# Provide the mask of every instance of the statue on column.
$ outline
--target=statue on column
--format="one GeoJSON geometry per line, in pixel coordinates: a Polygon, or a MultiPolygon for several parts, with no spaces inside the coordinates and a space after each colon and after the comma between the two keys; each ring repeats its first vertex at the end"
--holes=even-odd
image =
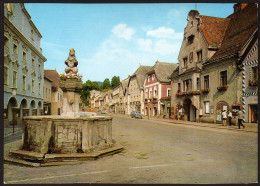
{"type": "Polygon", "coordinates": [[[69,53],[69,56],[65,62],[65,63],[67,66],[65,69],[66,74],[69,75],[77,75],[78,69],[77,67],[78,63],[78,62],[75,55],[75,50],[72,48],[69,53]]]}

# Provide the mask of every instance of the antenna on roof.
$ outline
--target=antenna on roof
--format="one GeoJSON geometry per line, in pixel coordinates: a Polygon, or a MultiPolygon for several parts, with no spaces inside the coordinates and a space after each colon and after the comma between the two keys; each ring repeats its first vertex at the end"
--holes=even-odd
{"type": "Polygon", "coordinates": [[[195,10],[197,10],[197,3],[195,3],[195,10]]]}

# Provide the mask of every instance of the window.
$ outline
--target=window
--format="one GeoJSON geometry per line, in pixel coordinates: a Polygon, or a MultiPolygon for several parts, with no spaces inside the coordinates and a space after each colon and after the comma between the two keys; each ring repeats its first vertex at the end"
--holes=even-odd
{"type": "Polygon", "coordinates": [[[187,67],[187,57],[183,58],[183,63],[184,67],[187,67]]]}
{"type": "Polygon", "coordinates": [[[205,76],[204,77],[204,89],[208,89],[209,87],[209,75],[205,76]]]}
{"type": "Polygon", "coordinates": [[[31,36],[32,42],[34,39],[34,31],[35,30],[31,29],[31,36]]]}
{"type": "Polygon", "coordinates": [[[32,57],[32,67],[35,68],[35,61],[32,57]]]}
{"type": "Polygon", "coordinates": [[[40,64],[38,65],[39,73],[41,73],[41,65],[40,64]]]}
{"type": "Polygon", "coordinates": [[[26,90],[26,76],[24,74],[23,79],[23,90],[26,90]]]}
{"type": "Polygon", "coordinates": [[[184,82],[186,89],[185,91],[187,91],[191,90],[191,79],[187,79],[189,80],[185,80],[184,82]]]}
{"type": "Polygon", "coordinates": [[[153,81],[155,79],[155,75],[153,73],[152,78],[153,81]]]}
{"type": "Polygon", "coordinates": [[[224,71],[220,72],[220,85],[222,86],[227,85],[227,71],[224,71]]]}
{"type": "Polygon", "coordinates": [[[205,103],[205,114],[209,114],[210,112],[210,102],[208,101],[203,103],[205,103]]]}
{"type": "Polygon", "coordinates": [[[258,81],[258,67],[256,66],[257,67],[252,67],[251,74],[252,74],[251,79],[253,81],[258,81]]]}
{"type": "Polygon", "coordinates": [[[200,90],[200,78],[197,78],[197,90],[200,90]]]}
{"type": "Polygon", "coordinates": [[[23,61],[26,62],[27,58],[26,52],[23,52],[23,61]]]}
{"type": "Polygon", "coordinates": [[[193,60],[193,53],[192,51],[189,55],[189,62],[192,62],[193,60]]]}
{"type": "Polygon", "coordinates": [[[178,88],[177,93],[181,92],[181,83],[178,83],[178,88]]]}
{"type": "Polygon", "coordinates": [[[169,87],[167,90],[167,95],[168,97],[171,96],[171,89],[169,87]]]}
{"type": "Polygon", "coordinates": [[[201,50],[197,52],[197,61],[202,61],[202,50],[201,50]]]}
{"type": "Polygon", "coordinates": [[[49,95],[51,98],[50,88],[49,90],[49,95]]]}
{"type": "Polygon", "coordinates": [[[157,97],[157,87],[154,87],[154,97],[157,97]]]}
{"type": "Polygon", "coordinates": [[[152,88],[150,88],[149,92],[149,96],[151,99],[152,95],[152,88]]]}
{"type": "Polygon", "coordinates": [[[148,82],[150,82],[150,76],[148,76],[148,82]]]}
{"type": "Polygon", "coordinates": [[[146,89],[146,93],[145,98],[148,98],[148,89],[146,89]]]}
{"type": "Polygon", "coordinates": [[[4,85],[8,85],[9,79],[9,68],[6,66],[4,66],[4,85]]]}
{"type": "Polygon", "coordinates": [[[188,37],[188,43],[187,44],[189,45],[193,43],[194,39],[194,35],[192,35],[188,37]]]}
{"type": "Polygon", "coordinates": [[[17,88],[17,71],[13,71],[13,87],[16,88],[17,88]]]}
{"type": "Polygon", "coordinates": [[[34,93],[34,80],[32,80],[32,93],[34,93]]]}
{"type": "Polygon", "coordinates": [[[191,21],[191,27],[193,27],[193,21],[191,21]]]}
{"type": "Polygon", "coordinates": [[[4,47],[7,49],[9,49],[10,44],[9,39],[8,37],[4,36],[4,47]]]}
{"type": "Polygon", "coordinates": [[[17,57],[18,55],[18,48],[16,44],[13,44],[13,55],[17,57]]]}
{"type": "Polygon", "coordinates": [[[185,91],[186,90],[185,85],[186,84],[184,80],[183,83],[183,91],[185,91]]]}
{"type": "Polygon", "coordinates": [[[39,83],[38,86],[38,93],[40,96],[41,92],[41,83],[39,83]]]}

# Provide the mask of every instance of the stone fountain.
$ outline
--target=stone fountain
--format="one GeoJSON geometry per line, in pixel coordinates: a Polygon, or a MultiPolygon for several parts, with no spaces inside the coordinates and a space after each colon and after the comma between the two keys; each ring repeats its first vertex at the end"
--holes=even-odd
{"type": "Polygon", "coordinates": [[[81,163],[83,160],[96,159],[105,155],[112,154],[122,151],[123,147],[112,139],[112,117],[108,116],[97,116],[96,114],[84,112],[79,112],[79,103],[80,97],[79,93],[82,88],[82,82],[77,77],[78,67],[77,69],[78,62],[75,55],[75,50],[71,48],[68,59],[64,63],[68,66],[64,69],[67,74],[60,82],[60,86],[63,91],[63,111],[62,115],[34,116],[28,116],[23,118],[24,123],[23,130],[23,146],[18,150],[10,150],[8,157],[5,157],[5,161],[33,166],[45,166],[67,164],[81,163]]]}

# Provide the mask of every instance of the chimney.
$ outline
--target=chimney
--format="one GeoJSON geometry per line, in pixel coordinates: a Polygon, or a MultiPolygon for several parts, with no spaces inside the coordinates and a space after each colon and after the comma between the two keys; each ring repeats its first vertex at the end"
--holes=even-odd
{"type": "Polygon", "coordinates": [[[248,4],[249,3],[236,3],[233,8],[234,8],[234,13],[239,11],[245,8],[248,4]]]}

